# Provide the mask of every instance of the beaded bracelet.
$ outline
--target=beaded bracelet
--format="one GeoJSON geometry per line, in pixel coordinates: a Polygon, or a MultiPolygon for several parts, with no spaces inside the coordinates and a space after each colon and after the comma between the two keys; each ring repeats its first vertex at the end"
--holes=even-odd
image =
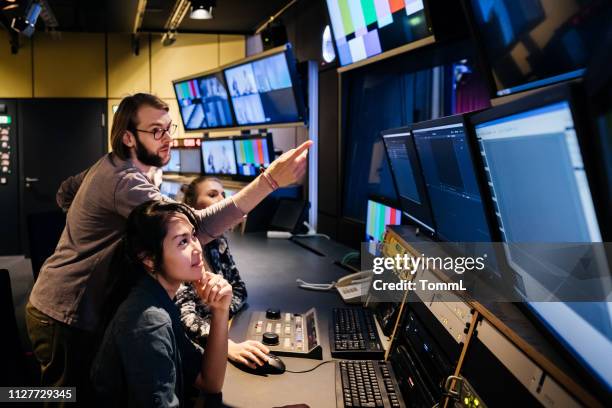
{"type": "Polygon", "coordinates": [[[270,174],[264,171],[261,174],[273,190],[275,190],[279,188],[279,187],[278,183],[274,180],[270,174]]]}

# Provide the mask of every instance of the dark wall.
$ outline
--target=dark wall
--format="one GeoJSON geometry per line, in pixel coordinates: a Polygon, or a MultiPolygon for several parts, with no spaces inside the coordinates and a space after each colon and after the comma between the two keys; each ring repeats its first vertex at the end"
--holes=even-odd
{"type": "Polygon", "coordinates": [[[335,63],[327,66],[323,61],[321,55],[322,33],[329,20],[325,0],[300,0],[283,15],[282,20],[286,27],[289,40],[293,45],[295,54],[298,61],[312,60],[319,62],[319,121],[318,128],[319,146],[318,169],[318,228],[319,232],[327,234],[334,238],[338,238],[338,223],[339,209],[337,194],[339,190],[338,177],[338,76],[335,63]]]}

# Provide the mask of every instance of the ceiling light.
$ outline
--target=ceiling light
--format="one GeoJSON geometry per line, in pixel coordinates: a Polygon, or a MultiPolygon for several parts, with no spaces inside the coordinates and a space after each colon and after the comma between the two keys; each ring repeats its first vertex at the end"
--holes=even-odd
{"type": "Polygon", "coordinates": [[[191,19],[201,19],[199,20],[208,19],[212,19],[213,15],[212,13],[213,9],[216,5],[216,0],[192,0],[191,2],[192,4],[190,16],[191,19]]]}

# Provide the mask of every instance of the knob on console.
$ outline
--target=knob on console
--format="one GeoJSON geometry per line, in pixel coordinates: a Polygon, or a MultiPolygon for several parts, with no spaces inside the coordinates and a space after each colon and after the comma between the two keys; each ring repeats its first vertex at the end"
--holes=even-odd
{"type": "Polygon", "coordinates": [[[279,309],[267,309],[266,314],[266,318],[272,320],[276,320],[280,319],[281,315],[281,313],[279,309]]]}
{"type": "Polygon", "coordinates": [[[276,333],[270,332],[266,332],[263,334],[263,338],[262,340],[263,344],[267,345],[274,346],[279,344],[279,337],[276,333]]]}

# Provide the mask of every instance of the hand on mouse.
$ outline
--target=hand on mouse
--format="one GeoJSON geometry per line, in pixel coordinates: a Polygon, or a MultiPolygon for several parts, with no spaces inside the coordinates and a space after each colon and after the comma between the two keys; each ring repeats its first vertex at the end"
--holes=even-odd
{"type": "Polygon", "coordinates": [[[228,357],[231,361],[245,365],[254,370],[257,366],[261,366],[268,362],[268,358],[267,354],[271,351],[268,348],[258,341],[249,340],[244,342],[238,343],[229,340],[228,347],[228,357]]]}
{"type": "Polygon", "coordinates": [[[220,275],[208,272],[204,272],[202,278],[194,283],[194,285],[198,294],[202,300],[210,309],[212,313],[221,312],[228,313],[232,298],[232,286],[220,275]]]}

